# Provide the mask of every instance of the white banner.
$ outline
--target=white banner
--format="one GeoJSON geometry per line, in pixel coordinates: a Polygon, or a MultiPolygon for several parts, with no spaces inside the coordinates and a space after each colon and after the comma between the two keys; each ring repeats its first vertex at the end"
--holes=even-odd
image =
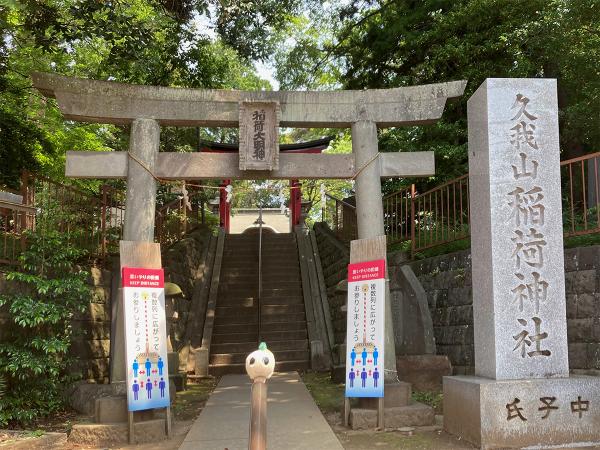
{"type": "Polygon", "coordinates": [[[167,343],[164,286],[164,274],[162,269],[123,268],[122,278],[125,320],[126,340],[127,382],[128,410],[133,411],[166,407],[170,405],[167,354],[167,343]]]}
{"type": "Polygon", "coordinates": [[[385,259],[348,265],[347,343],[346,366],[346,397],[384,397],[384,343],[385,259]]]}

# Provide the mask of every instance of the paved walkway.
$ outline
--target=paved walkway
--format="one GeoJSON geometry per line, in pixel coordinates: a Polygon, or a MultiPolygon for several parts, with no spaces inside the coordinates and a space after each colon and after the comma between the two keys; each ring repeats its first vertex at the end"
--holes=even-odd
{"type": "MultiPolygon", "coordinates": [[[[269,450],[288,449],[344,450],[316,405],[297,373],[274,374],[268,383],[268,426],[267,445],[269,450]]],[[[251,385],[247,375],[225,375],[210,397],[204,409],[191,428],[179,450],[247,450],[249,426],[251,385]]]]}

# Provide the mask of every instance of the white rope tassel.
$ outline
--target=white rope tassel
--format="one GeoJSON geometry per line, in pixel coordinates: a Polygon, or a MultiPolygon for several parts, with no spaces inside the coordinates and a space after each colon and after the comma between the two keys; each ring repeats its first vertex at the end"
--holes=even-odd
{"type": "Polygon", "coordinates": [[[183,201],[183,206],[189,210],[190,211],[192,210],[192,206],[190,201],[189,198],[188,191],[186,187],[185,183],[183,183],[181,190],[182,197],[180,197],[183,201]]]}
{"type": "Polygon", "coordinates": [[[228,184],[225,188],[225,192],[227,193],[226,197],[226,201],[227,203],[231,203],[232,198],[233,194],[233,186],[230,184],[228,184]]]}

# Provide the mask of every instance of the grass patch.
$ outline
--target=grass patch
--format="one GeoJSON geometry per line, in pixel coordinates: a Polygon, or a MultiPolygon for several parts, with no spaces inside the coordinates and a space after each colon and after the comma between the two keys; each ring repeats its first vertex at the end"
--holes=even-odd
{"type": "MultiPolygon", "coordinates": [[[[440,245],[427,249],[415,252],[414,260],[419,260],[452,253],[464,250],[469,250],[471,246],[471,242],[469,237],[463,239],[440,245]]],[[[564,237],[564,248],[587,247],[587,246],[600,245],[600,232],[588,234],[568,237],[564,237]]],[[[395,243],[388,246],[388,252],[391,253],[397,251],[401,251],[410,253],[411,249],[410,241],[395,243]]]]}
{"type": "Polygon", "coordinates": [[[345,388],[344,384],[337,384],[332,381],[329,373],[306,372],[301,376],[307,388],[311,394],[320,410],[324,413],[340,412],[343,406],[345,388]]]}
{"type": "Polygon", "coordinates": [[[566,237],[564,240],[564,247],[566,248],[583,247],[596,245],[600,245],[600,233],[595,233],[591,234],[576,236],[566,237]]]}
{"type": "Polygon", "coordinates": [[[30,438],[37,438],[43,436],[45,433],[45,431],[41,430],[38,429],[38,430],[31,431],[24,433],[23,437],[30,438]]]}
{"type": "Polygon", "coordinates": [[[441,414],[443,405],[443,394],[439,392],[419,391],[412,391],[412,400],[425,404],[434,408],[436,414],[441,414]]]}
{"type": "Polygon", "coordinates": [[[193,420],[198,416],[212,392],[218,383],[219,379],[217,378],[207,378],[193,384],[188,384],[186,391],[177,392],[174,404],[173,405],[172,410],[176,419],[182,421],[193,420]]]}
{"type": "Polygon", "coordinates": [[[427,249],[419,251],[415,253],[415,259],[423,259],[432,257],[456,252],[470,249],[471,245],[470,238],[463,238],[463,239],[451,242],[427,249]]]}

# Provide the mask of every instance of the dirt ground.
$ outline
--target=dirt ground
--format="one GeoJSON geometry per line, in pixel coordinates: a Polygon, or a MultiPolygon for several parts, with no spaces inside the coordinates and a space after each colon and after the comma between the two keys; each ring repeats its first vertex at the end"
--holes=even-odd
{"type": "MultiPolygon", "coordinates": [[[[350,430],[342,425],[341,409],[344,396],[344,385],[333,383],[328,374],[306,373],[301,376],[329,424],[346,450],[361,450],[369,448],[394,449],[438,449],[448,450],[471,449],[476,447],[442,431],[442,415],[436,416],[436,424],[428,427],[415,427],[409,432],[401,432],[397,430],[374,431],[370,430],[350,430]]],[[[418,401],[428,404],[434,408],[437,413],[441,413],[441,394],[429,393],[414,393],[413,398],[418,401]]]]}
{"type": "MultiPolygon", "coordinates": [[[[186,391],[177,393],[172,409],[174,420],[173,439],[152,444],[139,444],[114,447],[93,447],[62,442],[54,447],[55,449],[76,450],[122,449],[157,450],[174,450],[179,448],[196,417],[200,414],[210,394],[218,383],[218,379],[205,379],[196,384],[189,384],[186,391]]],[[[27,430],[17,432],[0,430],[0,449],[23,448],[48,448],[42,441],[45,434],[52,432],[56,432],[68,434],[73,424],[90,421],[89,417],[79,415],[73,411],[63,411],[52,416],[38,421],[27,430]]]]}

